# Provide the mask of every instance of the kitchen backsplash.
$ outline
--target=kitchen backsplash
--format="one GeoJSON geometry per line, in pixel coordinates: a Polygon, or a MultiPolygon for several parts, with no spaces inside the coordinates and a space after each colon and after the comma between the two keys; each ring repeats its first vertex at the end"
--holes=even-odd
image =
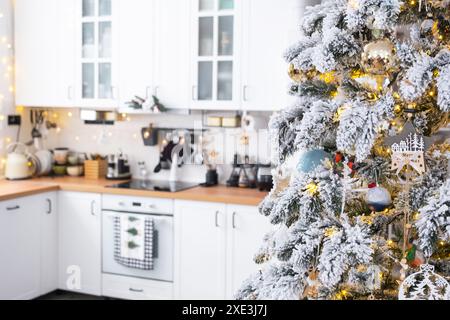
{"type": "MultiPolygon", "coordinates": [[[[203,122],[201,113],[181,115],[177,114],[141,115],[126,115],[126,121],[118,121],[113,125],[87,125],[79,118],[79,109],[54,109],[48,111],[48,117],[58,124],[58,130],[52,129],[44,134],[43,146],[50,149],[61,147],[67,147],[74,151],[89,153],[98,153],[102,154],[117,153],[121,151],[129,156],[132,173],[134,177],[140,177],[140,172],[137,163],[144,161],[150,174],[147,178],[154,179],[168,179],[170,170],[163,170],[156,174],[152,171],[158,163],[161,146],[145,146],[141,137],[141,129],[152,123],[155,128],[184,128],[189,129],[200,128],[203,122]]],[[[205,136],[209,142],[208,149],[216,152],[220,182],[224,183],[230,176],[234,153],[244,155],[248,154],[253,162],[266,163],[270,162],[270,145],[268,137],[267,126],[270,114],[257,114],[260,130],[243,131],[243,129],[207,128],[205,136]]],[[[180,180],[198,182],[204,182],[206,170],[206,165],[185,164],[178,171],[180,180]]],[[[29,120],[29,113],[26,109],[22,114],[22,120],[21,141],[29,141],[31,137],[31,128],[29,120]]]]}

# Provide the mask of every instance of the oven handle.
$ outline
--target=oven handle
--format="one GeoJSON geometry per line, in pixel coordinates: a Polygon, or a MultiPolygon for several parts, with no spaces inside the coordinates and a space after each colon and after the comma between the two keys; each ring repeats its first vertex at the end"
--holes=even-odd
{"type": "Polygon", "coordinates": [[[137,293],[142,293],[145,291],[142,289],[135,289],[131,287],[130,286],[129,291],[137,293]]]}

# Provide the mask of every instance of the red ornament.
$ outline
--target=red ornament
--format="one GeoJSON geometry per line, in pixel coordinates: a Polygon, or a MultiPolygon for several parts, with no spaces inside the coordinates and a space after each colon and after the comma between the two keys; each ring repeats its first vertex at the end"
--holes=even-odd
{"type": "Polygon", "coordinates": [[[338,152],[337,154],[336,152],[335,158],[335,162],[338,163],[342,161],[343,160],[343,156],[342,154],[338,152]]]}
{"type": "Polygon", "coordinates": [[[373,182],[369,184],[368,183],[368,188],[372,189],[370,188],[374,188],[378,185],[374,182],[373,182]]]}

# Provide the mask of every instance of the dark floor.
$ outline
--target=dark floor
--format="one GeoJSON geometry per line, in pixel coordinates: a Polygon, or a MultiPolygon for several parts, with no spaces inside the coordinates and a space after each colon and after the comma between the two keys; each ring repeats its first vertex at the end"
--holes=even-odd
{"type": "Polygon", "coordinates": [[[62,290],[57,290],[48,294],[37,298],[36,300],[107,300],[107,298],[82,294],[64,291],[62,290]]]}

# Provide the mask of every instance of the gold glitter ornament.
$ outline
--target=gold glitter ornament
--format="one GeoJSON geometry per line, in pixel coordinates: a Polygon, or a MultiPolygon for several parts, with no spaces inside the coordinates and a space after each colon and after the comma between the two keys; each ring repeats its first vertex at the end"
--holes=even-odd
{"type": "Polygon", "coordinates": [[[372,74],[379,75],[383,75],[388,73],[392,71],[396,65],[396,61],[395,46],[391,41],[387,39],[379,40],[370,43],[365,46],[362,56],[362,65],[365,72],[372,74]]]}

